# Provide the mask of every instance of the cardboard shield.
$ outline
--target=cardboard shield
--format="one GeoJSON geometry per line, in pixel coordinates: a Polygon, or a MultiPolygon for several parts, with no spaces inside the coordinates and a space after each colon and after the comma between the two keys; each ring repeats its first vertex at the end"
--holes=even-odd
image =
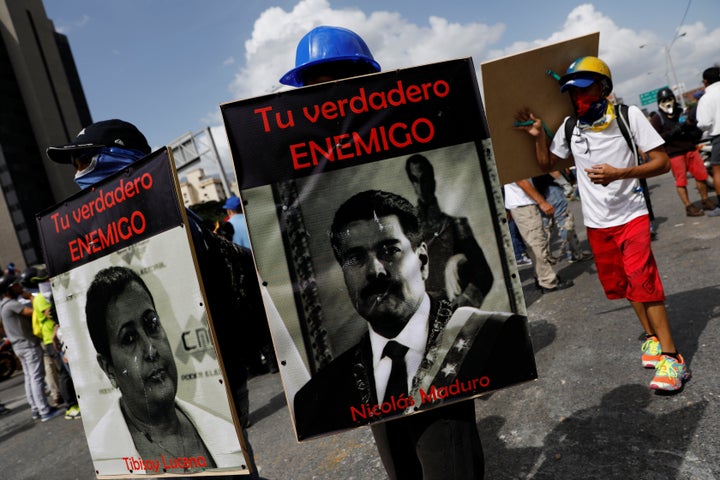
{"type": "MultiPolygon", "coordinates": [[[[560,87],[557,81],[549,72],[562,76],[573,61],[581,56],[598,56],[599,32],[542,47],[481,64],[486,111],[500,182],[504,184],[543,174],[537,164],[533,138],[525,132],[514,129],[515,114],[527,107],[545,123],[551,133],[555,132],[566,116],[573,114],[572,106],[567,95],[560,92],[560,87]]],[[[557,164],[557,170],[572,165],[570,159],[557,164]]]]}

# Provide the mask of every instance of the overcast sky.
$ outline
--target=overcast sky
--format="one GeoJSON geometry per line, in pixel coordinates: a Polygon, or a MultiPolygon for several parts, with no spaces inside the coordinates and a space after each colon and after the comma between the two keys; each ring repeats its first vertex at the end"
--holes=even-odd
{"type": "MultiPolygon", "coordinates": [[[[720,0],[607,0],[599,2],[509,0],[504,2],[415,0],[384,1],[374,0],[77,0],[44,0],[46,11],[58,31],[67,34],[94,121],[117,117],[138,125],[155,149],[183,135],[210,127],[217,132],[222,123],[218,104],[271,92],[279,86],[277,79],[294,65],[295,48],[300,37],[319,24],[344,26],[360,33],[385,71],[455,58],[472,56],[479,73],[480,63],[593,32],[600,31],[600,55],[611,67],[616,94],[630,104],[639,104],[639,93],[679,82],[687,91],[701,86],[701,71],[720,61],[720,0]]],[[[220,150],[227,152],[224,133],[215,136],[220,150]]]]}

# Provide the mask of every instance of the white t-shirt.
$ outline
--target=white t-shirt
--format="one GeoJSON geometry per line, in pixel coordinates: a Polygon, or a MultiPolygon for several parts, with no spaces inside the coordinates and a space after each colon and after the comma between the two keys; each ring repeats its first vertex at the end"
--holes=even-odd
{"type": "Polygon", "coordinates": [[[709,85],[705,89],[705,94],[699,100],[696,112],[698,127],[704,130],[708,130],[710,136],[715,136],[720,135],[720,81],[709,85]]]}
{"type": "MultiPolygon", "coordinates": [[[[577,171],[576,172],[585,226],[593,228],[604,228],[622,225],[648,212],[644,198],[637,179],[626,179],[614,181],[605,186],[592,183],[585,169],[603,163],[622,168],[633,166],[636,161],[623,136],[616,119],[603,131],[581,130],[575,125],[570,143],[577,171]]],[[[664,141],[637,107],[631,105],[628,112],[630,128],[638,148],[647,152],[662,145],[664,141]]],[[[563,123],[556,133],[550,146],[550,152],[561,158],[567,158],[570,154],[566,144],[563,123]]]]}
{"type": "Polygon", "coordinates": [[[504,185],[504,205],[507,210],[530,205],[535,205],[536,201],[531,197],[520,187],[515,182],[504,185]]]}

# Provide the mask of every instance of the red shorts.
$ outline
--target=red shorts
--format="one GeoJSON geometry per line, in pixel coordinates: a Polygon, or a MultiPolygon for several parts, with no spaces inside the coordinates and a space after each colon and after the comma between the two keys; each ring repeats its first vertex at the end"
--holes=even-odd
{"type": "Polygon", "coordinates": [[[671,157],[670,162],[672,172],[675,179],[675,183],[677,187],[687,187],[687,172],[690,172],[696,181],[704,182],[709,178],[701,157],[697,150],[692,150],[683,154],[671,157]]]}
{"type": "Polygon", "coordinates": [[[593,252],[599,279],[608,299],[626,298],[635,302],[656,302],[665,300],[664,290],[651,247],[649,215],[643,215],[621,226],[605,228],[587,228],[588,241],[593,252]]]}

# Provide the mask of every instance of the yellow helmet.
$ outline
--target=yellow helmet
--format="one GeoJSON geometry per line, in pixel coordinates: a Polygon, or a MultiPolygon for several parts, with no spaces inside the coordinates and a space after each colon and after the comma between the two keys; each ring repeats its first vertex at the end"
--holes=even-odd
{"type": "Polygon", "coordinates": [[[561,91],[564,92],[568,87],[573,86],[581,88],[589,86],[599,79],[603,87],[603,95],[607,95],[611,92],[613,87],[611,73],[609,68],[606,63],[597,57],[591,56],[585,56],[577,59],[570,64],[565,75],[560,79],[561,91]]]}

